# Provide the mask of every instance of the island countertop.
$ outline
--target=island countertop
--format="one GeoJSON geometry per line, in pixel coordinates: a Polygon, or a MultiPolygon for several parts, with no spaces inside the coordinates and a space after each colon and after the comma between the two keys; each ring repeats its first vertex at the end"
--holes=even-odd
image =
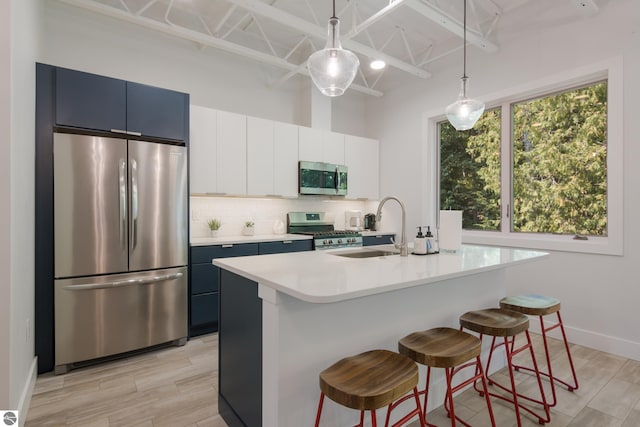
{"type": "MultiPolygon", "coordinates": [[[[441,281],[507,267],[512,265],[539,260],[550,255],[545,252],[533,250],[486,246],[464,245],[456,253],[443,253],[424,256],[412,255],[401,257],[397,255],[367,258],[352,258],[337,256],[338,252],[350,250],[330,250],[218,259],[213,260],[214,265],[306,302],[315,303],[332,303],[441,281]]],[[[393,245],[381,245],[361,249],[392,249],[393,245]]]]}

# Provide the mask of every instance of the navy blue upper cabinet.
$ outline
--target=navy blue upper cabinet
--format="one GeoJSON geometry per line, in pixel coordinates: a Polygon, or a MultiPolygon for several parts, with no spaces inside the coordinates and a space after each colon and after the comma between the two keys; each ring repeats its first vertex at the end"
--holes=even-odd
{"type": "Polygon", "coordinates": [[[133,135],[188,142],[188,123],[189,95],[174,91],[83,72],[56,67],[55,117],[57,126],[62,126],[110,132],[126,133],[133,135]]]}
{"type": "Polygon", "coordinates": [[[56,68],[55,85],[56,90],[55,103],[56,125],[109,131],[114,130],[126,131],[126,81],[62,68],[56,68]]]}
{"type": "Polygon", "coordinates": [[[186,94],[165,89],[145,85],[137,83],[127,82],[127,131],[132,132],[139,132],[144,136],[148,136],[186,141],[188,119],[186,115],[188,108],[188,98],[186,94]]]}

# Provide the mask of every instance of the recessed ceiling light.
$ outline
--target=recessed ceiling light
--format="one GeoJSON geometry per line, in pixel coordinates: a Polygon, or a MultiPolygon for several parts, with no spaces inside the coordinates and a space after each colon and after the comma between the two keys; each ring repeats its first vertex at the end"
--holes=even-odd
{"type": "Polygon", "coordinates": [[[379,70],[384,68],[386,65],[385,61],[378,59],[377,59],[370,62],[370,68],[375,70],[379,70]]]}

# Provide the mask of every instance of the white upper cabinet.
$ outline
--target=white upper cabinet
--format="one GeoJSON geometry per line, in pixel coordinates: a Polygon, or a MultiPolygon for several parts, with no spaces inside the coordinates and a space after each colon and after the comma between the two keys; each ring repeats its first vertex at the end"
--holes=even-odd
{"type": "Polygon", "coordinates": [[[347,135],[345,138],[345,162],[348,167],[348,192],[347,197],[353,199],[359,198],[374,199],[379,199],[379,142],[376,140],[354,136],[347,135]]]}
{"type": "Polygon", "coordinates": [[[323,160],[324,162],[342,165],[345,164],[345,135],[339,133],[324,131],[323,134],[323,160]]]}
{"type": "Polygon", "coordinates": [[[274,194],[289,197],[298,197],[298,151],[299,127],[294,125],[283,123],[275,122],[274,127],[274,194]]]}
{"type": "Polygon", "coordinates": [[[217,193],[216,165],[217,135],[217,111],[209,108],[191,105],[190,110],[190,192],[196,194],[217,193]]]}
{"type": "Polygon", "coordinates": [[[299,126],[299,160],[308,161],[319,162],[323,161],[323,132],[322,130],[299,126]]]}
{"type": "Polygon", "coordinates": [[[347,135],[216,110],[192,105],[190,109],[190,193],[195,194],[214,194],[298,197],[298,160],[333,163],[348,166],[348,199],[379,199],[379,144],[377,140],[347,135]]]}
{"type": "Polygon", "coordinates": [[[246,134],[247,116],[228,112],[218,111],[217,120],[217,156],[216,160],[217,180],[218,193],[241,195],[247,194],[247,144],[246,134]]]}
{"type": "Polygon", "coordinates": [[[274,122],[270,120],[248,117],[247,120],[247,195],[269,195],[274,194],[274,122]]]}
{"type": "Polygon", "coordinates": [[[345,139],[343,134],[300,126],[299,129],[299,160],[318,162],[324,162],[338,164],[344,164],[344,153],[345,139]]]}
{"type": "Polygon", "coordinates": [[[298,195],[297,179],[298,161],[298,126],[251,117],[247,117],[247,194],[257,196],[274,195],[279,196],[294,197],[298,195]]]}

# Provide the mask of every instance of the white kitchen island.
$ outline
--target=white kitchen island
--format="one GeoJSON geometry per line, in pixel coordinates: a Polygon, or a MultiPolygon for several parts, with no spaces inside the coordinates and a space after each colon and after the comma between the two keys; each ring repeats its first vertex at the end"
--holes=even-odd
{"type": "MultiPolygon", "coordinates": [[[[353,258],[336,256],[341,250],[304,252],[212,260],[221,269],[220,336],[220,412],[230,426],[241,425],[272,427],[296,427],[313,425],[319,396],[318,373],[343,357],[376,348],[397,350],[397,341],[410,332],[441,326],[458,327],[458,315],[470,310],[497,306],[498,300],[506,294],[505,270],[526,262],[541,260],[549,255],[544,252],[519,249],[463,245],[458,252],[424,256],[353,258]]],[[[329,401],[323,411],[322,426],[355,425],[360,414],[329,401]]],[[[444,395],[443,374],[436,369],[429,401],[432,408],[441,404],[444,395]]],[[[421,384],[425,376],[421,367],[421,384]]],[[[378,246],[361,250],[385,248],[378,246]]]]}

